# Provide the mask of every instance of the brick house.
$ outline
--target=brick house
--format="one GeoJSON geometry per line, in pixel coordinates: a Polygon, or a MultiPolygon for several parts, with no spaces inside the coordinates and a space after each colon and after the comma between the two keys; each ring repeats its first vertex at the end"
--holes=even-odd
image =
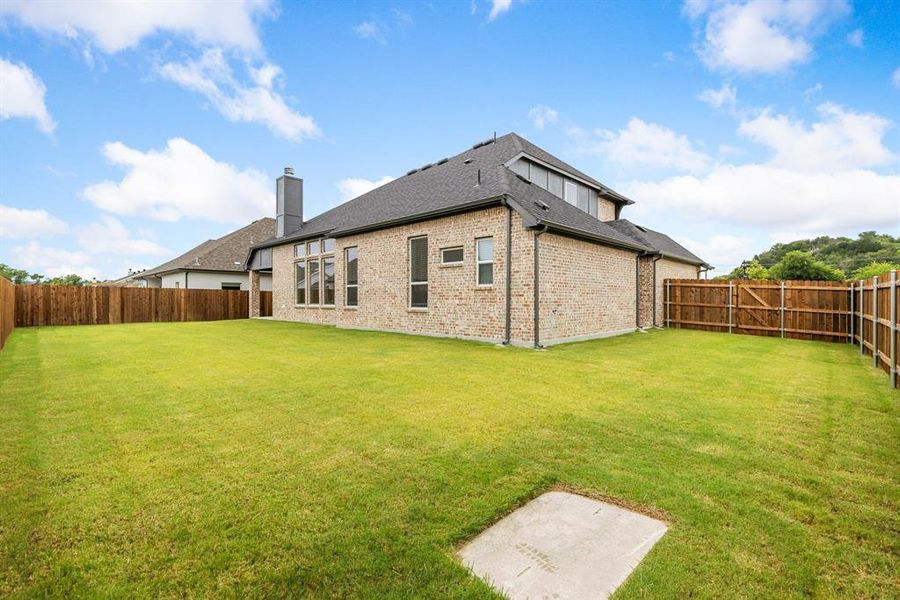
{"type": "Polygon", "coordinates": [[[557,343],[613,335],[663,323],[662,282],[667,277],[694,278],[710,266],[668,237],[620,218],[621,210],[633,202],[514,133],[482,142],[454,157],[429,164],[304,222],[302,182],[289,167],[277,181],[276,236],[249,249],[246,266],[250,272],[251,314],[258,317],[260,274],[272,273],[273,318],[347,327],[466,338],[538,347],[557,343]]]}

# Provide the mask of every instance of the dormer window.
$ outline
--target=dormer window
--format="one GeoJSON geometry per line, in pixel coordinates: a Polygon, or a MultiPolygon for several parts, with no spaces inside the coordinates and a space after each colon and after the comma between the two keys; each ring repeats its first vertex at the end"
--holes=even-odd
{"type": "Polygon", "coordinates": [[[598,218],[599,210],[599,202],[598,195],[596,190],[562,174],[539,165],[524,158],[520,158],[508,166],[511,170],[536,185],[593,216],[598,218]]]}

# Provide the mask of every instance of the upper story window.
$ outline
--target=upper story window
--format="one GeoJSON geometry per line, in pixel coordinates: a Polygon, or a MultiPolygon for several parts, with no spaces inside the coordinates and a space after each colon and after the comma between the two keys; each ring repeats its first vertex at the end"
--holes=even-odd
{"type": "Polygon", "coordinates": [[[595,217],[599,215],[599,199],[596,190],[558,173],[524,159],[520,159],[510,165],[511,170],[532,182],[536,185],[595,217]]]}
{"type": "Polygon", "coordinates": [[[306,243],[298,243],[300,244],[295,244],[294,249],[294,258],[302,258],[306,256],[306,250],[307,246],[306,243]]]}

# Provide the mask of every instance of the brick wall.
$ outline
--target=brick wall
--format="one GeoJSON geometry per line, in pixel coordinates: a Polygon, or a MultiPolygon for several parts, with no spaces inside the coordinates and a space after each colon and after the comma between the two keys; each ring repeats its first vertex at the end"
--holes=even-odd
{"type": "MultiPolygon", "coordinates": [[[[390,330],[502,341],[505,335],[506,208],[497,207],[338,239],[336,245],[336,303],[332,308],[297,307],[294,303],[293,245],[273,248],[274,305],[273,312],[275,318],[350,327],[390,330]],[[428,309],[409,308],[409,272],[408,239],[420,235],[428,235],[429,277],[428,309]],[[476,238],[492,237],[494,241],[494,285],[485,287],[476,285],[476,238]],[[358,247],[359,302],[357,308],[344,306],[344,248],[358,247]],[[464,251],[463,265],[441,266],[441,248],[462,246],[464,251]]],[[[513,213],[513,318],[516,323],[512,335],[514,342],[529,343],[531,327],[521,321],[531,318],[532,276],[531,232],[524,230],[520,215],[513,213]]]]}
{"type": "Polygon", "coordinates": [[[699,278],[699,267],[697,266],[666,259],[662,259],[656,262],[656,279],[655,283],[656,291],[656,326],[660,327],[665,326],[664,297],[664,280],[670,278],[681,278],[686,279],[695,278],[699,278]]]}
{"type": "Polygon", "coordinates": [[[615,210],[616,204],[608,200],[599,197],[598,208],[598,216],[599,220],[604,221],[615,220],[615,210]]]}
{"type": "Polygon", "coordinates": [[[540,270],[540,308],[541,312],[540,337],[542,344],[566,339],[611,334],[632,330],[636,327],[636,253],[548,233],[540,236],[539,244],[540,270]]]}
{"type": "MultiPolygon", "coordinates": [[[[337,239],[335,253],[336,298],[334,307],[295,307],[293,244],[273,248],[273,318],[348,327],[398,331],[500,341],[505,338],[505,304],[506,208],[498,207],[337,239]],[[409,308],[409,237],[428,235],[429,275],[429,305],[426,310],[409,308]],[[489,236],[494,238],[494,285],[482,288],[476,285],[475,239],[489,236]],[[344,306],[344,249],[358,247],[359,302],[356,308],[344,306]],[[461,266],[441,266],[441,248],[463,246],[465,257],[461,266]]],[[[636,292],[635,253],[548,233],[540,236],[541,266],[541,343],[629,331],[635,329],[636,292]]],[[[512,213],[511,336],[514,344],[533,344],[534,254],[534,232],[524,228],[520,215],[512,213]]]]}

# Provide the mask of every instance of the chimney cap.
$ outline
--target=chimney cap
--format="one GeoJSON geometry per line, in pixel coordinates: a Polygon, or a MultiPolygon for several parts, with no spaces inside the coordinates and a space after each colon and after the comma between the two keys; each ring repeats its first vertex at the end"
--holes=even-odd
{"type": "Polygon", "coordinates": [[[294,170],[292,166],[285,166],[284,169],[284,174],[293,176],[294,174],[294,170]]]}

